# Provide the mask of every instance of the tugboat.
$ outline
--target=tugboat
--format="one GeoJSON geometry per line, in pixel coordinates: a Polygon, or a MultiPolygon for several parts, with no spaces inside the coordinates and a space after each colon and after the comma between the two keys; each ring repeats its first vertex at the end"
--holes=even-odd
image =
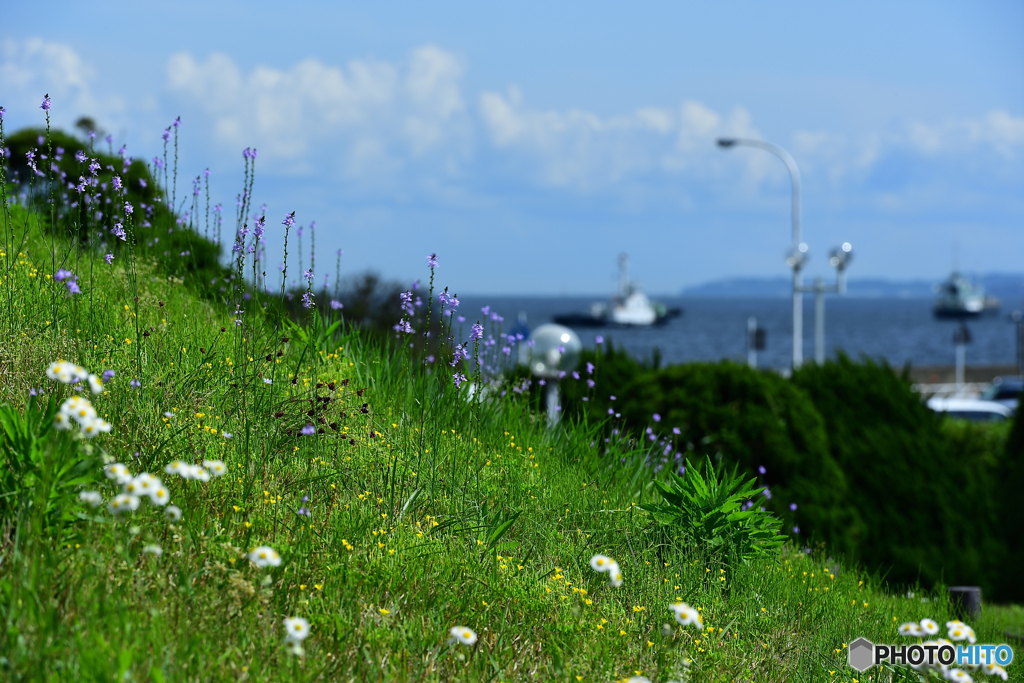
{"type": "Polygon", "coordinates": [[[948,278],[936,287],[937,292],[933,308],[934,315],[938,318],[970,318],[977,317],[987,312],[994,312],[998,310],[1000,305],[998,299],[991,297],[986,297],[982,286],[973,282],[955,271],[948,278]]]}
{"type": "Polygon", "coordinates": [[[611,297],[610,302],[594,302],[586,313],[571,313],[554,316],[554,322],[571,327],[645,327],[661,325],[673,318],[682,315],[682,308],[669,308],[662,303],[649,300],[636,282],[630,280],[628,273],[628,257],[625,253],[619,255],[619,268],[620,274],[619,293],[611,297]]]}

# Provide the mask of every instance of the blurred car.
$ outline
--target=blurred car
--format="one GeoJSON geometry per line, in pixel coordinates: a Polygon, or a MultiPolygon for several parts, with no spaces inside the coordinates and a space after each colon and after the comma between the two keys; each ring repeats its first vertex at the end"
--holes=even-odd
{"type": "Polygon", "coordinates": [[[1020,396],[1024,391],[1024,377],[1016,376],[995,377],[989,388],[984,391],[981,397],[983,400],[994,401],[1005,405],[1013,410],[1017,409],[1019,405],[1020,396]]]}
{"type": "Polygon", "coordinates": [[[927,401],[927,406],[932,410],[957,419],[963,419],[976,422],[999,421],[1009,419],[1013,414],[1013,409],[999,402],[979,399],[955,398],[941,398],[933,397],[927,401]]]}

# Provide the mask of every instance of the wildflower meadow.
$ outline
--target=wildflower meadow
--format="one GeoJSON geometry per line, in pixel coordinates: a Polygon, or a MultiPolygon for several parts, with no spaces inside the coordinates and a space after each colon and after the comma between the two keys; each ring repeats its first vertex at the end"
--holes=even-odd
{"type": "MultiPolygon", "coordinates": [[[[859,636],[878,642],[1004,642],[1003,631],[990,619],[963,624],[942,590],[889,591],[883,577],[831,559],[827,548],[787,537],[780,521],[755,503],[763,489],[705,455],[665,467],[663,440],[607,430],[609,423],[567,418],[553,426],[528,398],[528,380],[510,373],[530,345],[496,310],[465,310],[444,274],[444,253],[423,254],[421,281],[400,295],[400,312],[388,335],[374,335],[347,320],[337,285],[342,262],[315,252],[315,226],[298,206],[269,213],[253,196],[258,150],[242,152],[234,211],[209,196],[208,172],[179,169],[175,158],[187,127],[178,119],[153,136],[165,153],[145,162],[111,140],[79,139],[50,129],[48,96],[41,102],[39,127],[5,139],[0,106],[0,172],[3,242],[0,246],[0,421],[3,427],[0,508],[0,676],[3,680],[234,681],[896,681],[1012,679],[1019,664],[979,663],[973,670],[884,665],[860,674],[847,665],[847,646],[859,636]],[[284,224],[286,263],[267,263],[266,222],[284,224]]],[[[600,363],[565,378],[593,392],[600,363]]]]}

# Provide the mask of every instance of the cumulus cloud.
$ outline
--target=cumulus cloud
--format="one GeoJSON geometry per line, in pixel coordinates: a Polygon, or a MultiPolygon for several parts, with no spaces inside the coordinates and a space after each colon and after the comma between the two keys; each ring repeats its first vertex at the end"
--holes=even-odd
{"type": "Polygon", "coordinates": [[[215,134],[226,143],[237,147],[253,145],[277,158],[297,160],[338,144],[345,150],[343,163],[350,173],[379,170],[408,157],[414,158],[436,150],[460,135],[465,107],[459,87],[464,68],[456,56],[430,44],[414,50],[403,64],[369,59],[351,60],[344,67],[326,64],[314,58],[306,59],[285,70],[260,65],[246,73],[227,55],[214,53],[201,60],[186,51],[172,55],[167,64],[168,88],[212,116],[215,134]]]}
{"type": "MultiPolygon", "coordinates": [[[[541,111],[526,106],[519,88],[510,87],[504,93],[484,92],[479,97],[479,116],[495,148],[529,157],[536,163],[542,182],[553,185],[591,188],[616,182],[628,176],[657,172],[678,173],[690,168],[701,173],[718,168],[715,138],[721,136],[758,136],[748,112],[738,107],[725,116],[696,101],[686,101],[677,107],[641,107],[628,114],[604,117],[583,109],[560,111],[541,111]]],[[[764,172],[756,159],[749,167],[756,176],[764,172]]]]}
{"type": "Polygon", "coordinates": [[[35,37],[24,39],[0,39],[0,90],[9,113],[16,116],[25,116],[26,122],[30,120],[27,113],[37,110],[44,94],[49,93],[54,103],[52,113],[54,122],[60,125],[67,125],[80,115],[89,115],[102,120],[123,111],[124,99],[117,97],[99,97],[94,92],[93,85],[97,75],[95,69],[89,64],[69,45],[35,37]]]}

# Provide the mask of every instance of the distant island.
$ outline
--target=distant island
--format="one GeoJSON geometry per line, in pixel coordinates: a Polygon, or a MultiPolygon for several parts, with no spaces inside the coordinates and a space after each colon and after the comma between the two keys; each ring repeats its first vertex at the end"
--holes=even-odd
{"type": "MultiPolygon", "coordinates": [[[[680,296],[700,298],[782,298],[791,296],[791,278],[784,276],[772,277],[744,277],[719,279],[682,289],[680,296]]],[[[934,296],[934,286],[941,280],[904,280],[873,278],[861,278],[850,276],[847,285],[847,296],[859,298],[930,298],[934,296]]],[[[986,294],[999,298],[1004,308],[1018,308],[1024,303],[1024,273],[988,273],[984,274],[970,274],[973,279],[984,286],[986,294]]],[[[805,284],[810,284],[814,279],[805,276],[805,284]]]]}

